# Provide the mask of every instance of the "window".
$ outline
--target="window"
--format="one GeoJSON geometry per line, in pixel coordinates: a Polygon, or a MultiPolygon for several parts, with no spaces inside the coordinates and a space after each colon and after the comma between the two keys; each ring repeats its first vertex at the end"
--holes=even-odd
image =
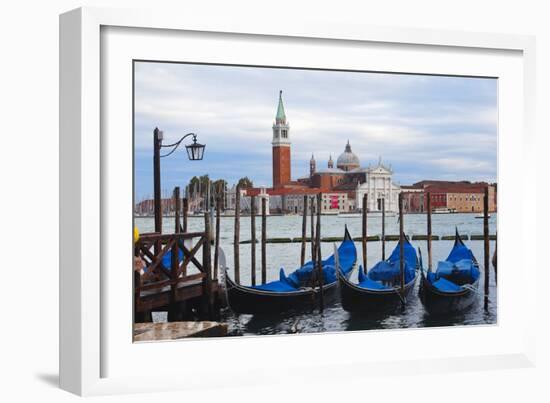
{"type": "Polygon", "coordinates": [[[281,134],[282,138],[287,138],[287,131],[288,130],[284,129],[282,131],[281,129],[281,134]]]}

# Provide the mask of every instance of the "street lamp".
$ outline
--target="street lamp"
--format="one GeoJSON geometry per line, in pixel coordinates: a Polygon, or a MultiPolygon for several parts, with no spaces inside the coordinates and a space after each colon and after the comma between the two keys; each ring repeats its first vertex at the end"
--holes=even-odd
{"type": "Polygon", "coordinates": [[[154,129],[154,199],[155,221],[155,232],[162,233],[162,217],[160,171],[160,158],[167,157],[172,154],[187,137],[193,136],[193,143],[186,145],[187,153],[189,160],[202,160],[204,155],[205,145],[203,144],[197,143],[197,137],[195,133],[187,133],[176,142],[171,144],[164,145],[162,144],[163,136],[163,132],[157,128],[154,129]],[[162,148],[171,148],[171,150],[162,156],[160,153],[162,148]]]}

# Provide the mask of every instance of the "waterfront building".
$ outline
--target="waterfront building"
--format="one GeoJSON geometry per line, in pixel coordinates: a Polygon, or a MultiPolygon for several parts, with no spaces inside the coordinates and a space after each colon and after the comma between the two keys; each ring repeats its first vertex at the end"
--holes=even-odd
{"type": "Polygon", "coordinates": [[[398,204],[398,198],[401,191],[401,187],[392,181],[393,172],[390,166],[385,166],[380,157],[377,166],[364,170],[365,176],[365,181],[357,183],[356,194],[356,206],[362,206],[362,200],[365,194],[367,194],[367,205],[368,211],[381,211],[383,201],[385,210],[389,212],[397,212],[399,207],[398,204]]]}
{"type": "MultiPolygon", "coordinates": [[[[398,197],[401,188],[392,181],[393,172],[390,166],[383,165],[380,157],[377,165],[373,167],[361,167],[359,157],[352,151],[352,147],[349,141],[345,144],[344,151],[336,158],[336,168],[331,153],[325,168],[320,168],[313,153],[309,161],[309,175],[292,180],[291,169],[291,152],[290,125],[286,115],[281,91],[280,90],[275,120],[272,126],[272,187],[264,190],[271,197],[271,212],[288,213],[303,213],[303,195],[309,195],[322,194],[322,212],[329,213],[355,210],[361,206],[363,194],[367,194],[369,211],[381,211],[383,198],[387,212],[396,212],[398,208],[398,197]]],[[[262,192],[260,188],[250,188],[245,190],[247,196],[258,195],[262,192]]]]}
{"type": "Polygon", "coordinates": [[[427,200],[426,195],[430,193],[431,204],[432,210],[436,212],[479,213],[483,212],[483,200],[485,189],[488,185],[489,193],[489,212],[496,212],[496,185],[483,182],[479,182],[459,181],[455,182],[449,181],[438,181],[430,180],[418,182],[410,186],[403,186],[404,211],[411,213],[422,213],[426,211],[427,205],[427,200]]]}
{"type": "MultiPolygon", "coordinates": [[[[262,199],[266,199],[266,213],[268,214],[275,209],[277,209],[277,198],[274,198],[269,195],[265,187],[259,187],[257,192],[254,192],[255,200],[254,206],[257,214],[261,214],[262,203],[262,199]]],[[[249,213],[251,211],[252,195],[248,193],[248,189],[240,189],[240,211],[249,213]]],[[[227,190],[226,199],[226,210],[235,211],[236,206],[236,196],[237,188],[235,184],[229,189],[227,190]]]]}

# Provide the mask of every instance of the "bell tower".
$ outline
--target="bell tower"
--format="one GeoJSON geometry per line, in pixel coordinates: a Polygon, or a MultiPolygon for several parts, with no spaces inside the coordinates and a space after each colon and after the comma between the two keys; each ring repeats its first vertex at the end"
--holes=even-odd
{"type": "Polygon", "coordinates": [[[275,122],[272,127],[273,131],[272,150],[273,188],[279,187],[289,183],[291,180],[291,168],[289,130],[290,127],[285,114],[282,98],[282,91],[279,92],[279,100],[275,122]]]}
{"type": "Polygon", "coordinates": [[[315,174],[316,170],[316,163],[313,153],[310,160],[310,177],[311,177],[315,174]]]}

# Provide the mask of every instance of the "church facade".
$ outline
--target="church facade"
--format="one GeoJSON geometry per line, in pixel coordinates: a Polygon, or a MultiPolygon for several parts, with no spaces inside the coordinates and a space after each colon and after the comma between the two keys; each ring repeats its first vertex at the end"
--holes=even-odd
{"type": "Polygon", "coordinates": [[[282,91],[280,91],[278,105],[275,120],[272,126],[272,188],[250,188],[245,191],[246,196],[255,196],[269,198],[270,209],[285,213],[290,212],[299,213],[303,211],[303,195],[311,195],[322,194],[322,204],[323,212],[335,212],[354,211],[362,208],[362,198],[366,193],[368,211],[381,211],[383,204],[387,212],[395,212],[398,208],[398,196],[401,190],[399,185],[395,184],[392,179],[393,173],[391,167],[383,164],[381,158],[375,166],[361,167],[360,159],[353,151],[349,141],[345,144],[344,151],[337,157],[335,165],[331,154],[325,168],[319,168],[313,154],[309,162],[309,175],[292,180],[291,163],[291,156],[290,125],[287,119],[282,98],[282,91]]]}

